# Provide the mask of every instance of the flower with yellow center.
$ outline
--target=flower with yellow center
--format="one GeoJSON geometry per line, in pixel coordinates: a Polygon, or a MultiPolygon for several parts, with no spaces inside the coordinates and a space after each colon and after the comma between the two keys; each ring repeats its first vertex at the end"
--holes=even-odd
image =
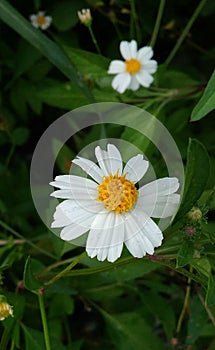
{"type": "Polygon", "coordinates": [[[13,316],[13,309],[11,305],[9,304],[8,303],[5,297],[6,296],[0,295],[0,321],[4,320],[4,319],[9,317],[10,316],[14,317],[13,316]]]}
{"type": "Polygon", "coordinates": [[[152,74],[156,72],[157,68],[157,62],[151,59],[153,55],[153,51],[150,46],[146,46],[138,50],[137,49],[137,43],[134,39],[131,42],[123,41],[120,44],[120,51],[125,61],[117,60],[113,60],[110,64],[108,71],[109,74],[116,74],[112,82],[112,87],[120,93],[124,93],[128,88],[134,91],[138,89],[140,85],[144,87],[149,87],[153,81],[152,74]]]}
{"type": "Polygon", "coordinates": [[[140,154],[133,157],[126,163],[124,170],[120,152],[116,146],[108,143],[106,152],[98,146],[94,149],[98,165],[92,161],[81,157],[76,158],[71,162],[81,167],[92,179],[71,175],[58,176],[49,184],[60,189],[53,192],[51,196],[65,200],[56,206],[52,228],[62,227],[60,235],[63,240],[72,241],[87,232],[86,251],[91,258],[96,257],[101,261],[106,260],[113,262],[120,257],[124,243],[132,255],[139,258],[143,257],[146,253],[153,254],[154,248],[160,246],[163,238],[162,232],[151,218],[165,218],[174,215],[179,203],[179,194],[174,193],[178,190],[179,184],[177,178],[162,178],[151,182],[138,189],[136,185],[148,170],[149,162],[140,154]]]}
{"type": "Polygon", "coordinates": [[[45,30],[51,25],[52,19],[52,17],[50,16],[45,16],[45,12],[41,11],[39,11],[38,14],[34,14],[30,15],[30,19],[32,24],[35,28],[42,28],[40,29],[45,30]]]}

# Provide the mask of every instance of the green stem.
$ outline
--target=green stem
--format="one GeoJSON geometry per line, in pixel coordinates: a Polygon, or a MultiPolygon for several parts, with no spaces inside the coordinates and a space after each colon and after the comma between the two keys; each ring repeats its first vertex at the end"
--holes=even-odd
{"type": "Polygon", "coordinates": [[[91,25],[87,26],[89,30],[92,40],[95,46],[98,53],[99,54],[101,54],[101,51],[98,44],[92,29],[91,25]]]}
{"type": "Polygon", "coordinates": [[[194,22],[197,18],[201,11],[207,0],[201,0],[199,4],[191,17],[189,21],[185,27],[181,35],[177,41],[175,45],[167,58],[165,62],[166,65],[169,65],[172,60],[179,49],[184,40],[189,32],[194,22]]]}
{"type": "Polygon", "coordinates": [[[56,275],[46,283],[45,288],[56,282],[56,281],[67,274],[67,272],[69,272],[74,266],[78,264],[81,259],[86,255],[86,254],[85,250],[81,255],[76,258],[73,262],[66,267],[66,268],[56,275]]]}
{"type": "Polygon", "coordinates": [[[41,314],[42,322],[43,327],[44,335],[46,350],[51,350],[49,334],[48,330],[47,319],[45,309],[44,303],[43,294],[38,294],[39,305],[41,314]]]}
{"type": "Polygon", "coordinates": [[[130,0],[131,15],[130,28],[130,38],[131,40],[135,38],[134,28],[136,32],[136,34],[137,42],[140,43],[141,39],[141,33],[138,22],[138,18],[135,7],[135,2],[134,0],[130,0]]]}
{"type": "Polygon", "coordinates": [[[56,257],[50,253],[45,250],[44,250],[36,245],[37,244],[32,243],[31,241],[27,239],[12,228],[8,225],[2,221],[0,219],[0,226],[2,227],[9,232],[20,239],[24,240],[25,242],[26,243],[38,251],[54,259],[56,259],[56,257]]]}
{"type": "MultiPolygon", "coordinates": [[[[191,277],[189,277],[187,283],[186,293],[185,296],[182,310],[181,311],[178,321],[176,331],[177,336],[180,332],[182,324],[186,311],[188,308],[189,301],[191,288],[191,277]]],[[[192,266],[190,266],[190,274],[193,271],[192,266]]]]}
{"type": "Polygon", "coordinates": [[[155,24],[151,39],[150,44],[151,47],[154,47],[158,34],[160,26],[161,20],[163,13],[165,5],[165,1],[167,0],[160,0],[160,3],[155,24]]]}

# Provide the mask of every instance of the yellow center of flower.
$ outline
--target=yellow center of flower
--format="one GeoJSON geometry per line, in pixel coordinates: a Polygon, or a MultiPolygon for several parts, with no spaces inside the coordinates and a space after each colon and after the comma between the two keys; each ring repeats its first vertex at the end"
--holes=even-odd
{"type": "Polygon", "coordinates": [[[113,211],[118,214],[126,212],[130,210],[136,202],[137,198],[138,192],[134,184],[130,181],[126,179],[126,174],[122,176],[118,176],[118,172],[114,175],[110,174],[109,176],[104,176],[103,181],[98,187],[98,201],[103,202],[105,209],[113,211]]]}
{"type": "Polygon", "coordinates": [[[40,15],[39,17],[38,15],[36,20],[38,25],[42,25],[46,23],[46,18],[44,16],[40,15]]]}
{"type": "Polygon", "coordinates": [[[12,308],[8,303],[4,302],[0,304],[0,320],[4,320],[6,318],[10,316],[13,316],[13,313],[12,308]]]}
{"type": "Polygon", "coordinates": [[[133,59],[127,60],[125,61],[126,67],[126,71],[131,74],[135,74],[135,73],[139,72],[139,71],[141,68],[141,63],[136,59],[135,59],[131,58],[133,59]]]}

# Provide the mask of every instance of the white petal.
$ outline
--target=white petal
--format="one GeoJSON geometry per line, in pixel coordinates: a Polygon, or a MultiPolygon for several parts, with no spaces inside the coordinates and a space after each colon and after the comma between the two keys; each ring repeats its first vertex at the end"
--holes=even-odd
{"type": "Polygon", "coordinates": [[[139,87],[140,85],[138,81],[137,80],[135,75],[131,75],[131,81],[128,87],[128,89],[133,90],[131,91],[136,91],[139,87]]]}
{"type": "Polygon", "coordinates": [[[59,205],[56,208],[54,215],[54,220],[51,225],[52,229],[53,228],[63,227],[68,225],[72,223],[72,222],[69,216],[66,215],[59,205]]]}
{"type": "Polygon", "coordinates": [[[120,93],[124,93],[125,91],[128,87],[130,83],[131,79],[131,77],[129,73],[123,72],[125,73],[121,73],[117,75],[116,76],[112,81],[112,85],[113,89],[114,89],[120,93]]]}
{"type": "Polygon", "coordinates": [[[88,228],[75,224],[71,224],[63,228],[60,234],[60,236],[63,240],[68,241],[73,240],[77,238],[83,234],[88,231],[88,228]]]}
{"type": "Polygon", "coordinates": [[[98,202],[94,201],[94,206],[89,206],[81,207],[80,204],[72,200],[65,200],[56,207],[56,211],[54,215],[54,219],[59,217],[63,211],[63,215],[67,217],[67,221],[70,220],[70,223],[75,223],[89,229],[95,217],[103,208],[102,204],[98,202]]]}
{"type": "Polygon", "coordinates": [[[55,181],[50,183],[52,186],[57,187],[63,189],[60,191],[55,191],[50,195],[57,198],[66,198],[78,200],[83,199],[90,199],[94,200],[96,199],[98,194],[97,188],[98,184],[93,181],[89,179],[77,176],[71,175],[64,175],[60,176],[57,176],[55,180],[55,181]]]}
{"type": "Polygon", "coordinates": [[[127,179],[135,183],[137,182],[143,177],[147,170],[149,165],[149,162],[143,159],[143,155],[139,154],[138,155],[133,157],[130,159],[129,160],[125,166],[123,173],[124,175],[127,171],[126,179],[127,179]]]}
{"type": "Polygon", "coordinates": [[[151,60],[143,64],[142,65],[142,69],[147,71],[150,74],[152,74],[156,72],[157,68],[157,62],[155,60],[151,60]]]}
{"type": "Polygon", "coordinates": [[[136,58],[137,54],[137,42],[134,40],[133,39],[130,43],[130,54],[131,58],[136,58]]]}
{"type": "Polygon", "coordinates": [[[73,162],[73,163],[79,166],[89,175],[98,183],[101,183],[102,181],[103,173],[101,169],[92,161],[81,157],[78,157],[78,159],[74,159],[73,162]]]}
{"type": "Polygon", "coordinates": [[[108,144],[107,149],[108,155],[110,162],[110,166],[109,170],[111,174],[115,175],[118,171],[118,175],[121,176],[122,172],[122,160],[121,155],[118,149],[115,145],[111,144],[108,144]]]}
{"type": "Polygon", "coordinates": [[[97,256],[98,260],[103,261],[106,259],[111,262],[113,262],[120,257],[122,250],[123,246],[124,234],[124,221],[120,215],[117,215],[113,212],[110,211],[105,214],[101,214],[96,217],[91,227],[88,237],[87,241],[86,250],[89,256],[93,258],[93,257],[97,256]]]}
{"type": "Polygon", "coordinates": [[[109,74],[116,74],[125,72],[125,63],[123,61],[119,60],[113,60],[110,64],[108,71],[109,74]]]}
{"type": "Polygon", "coordinates": [[[152,255],[154,252],[154,247],[161,245],[162,240],[163,236],[162,233],[156,224],[144,213],[141,214],[134,211],[133,210],[128,221],[128,225],[126,225],[125,242],[126,246],[133,256],[141,258],[147,253],[152,255]]]}
{"type": "Polygon", "coordinates": [[[37,19],[37,15],[33,14],[29,16],[29,17],[31,21],[35,21],[37,19]]]}
{"type": "Polygon", "coordinates": [[[105,176],[109,176],[110,174],[114,175],[118,172],[119,176],[121,175],[122,171],[122,160],[121,155],[117,147],[111,144],[108,144],[107,149],[107,151],[103,150],[98,145],[95,149],[95,154],[99,164],[105,176]]]}
{"type": "Polygon", "coordinates": [[[131,54],[130,43],[126,41],[121,41],[120,46],[120,50],[122,57],[126,60],[128,60],[132,58],[131,54]]]}
{"type": "Polygon", "coordinates": [[[155,193],[158,195],[156,196],[161,196],[171,194],[177,191],[179,187],[179,182],[177,178],[173,177],[164,177],[166,178],[161,178],[151,182],[143,186],[139,189],[139,196],[143,196],[145,197],[149,195],[153,195],[155,193]]]}
{"type": "Polygon", "coordinates": [[[144,241],[143,243],[142,238],[141,232],[137,224],[133,219],[131,215],[130,220],[127,221],[125,225],[125,244],[127,248],[134,257],[143,258],[141,257],[145,256],[146,252],[144,245],[144,241]]]}
{"type": "Polygon", "coordinates": [[[141,85],[145,87],[149,87],[153,81],[154,79],[147,71],[143,70],[142,70],[137,73],[136,72],[136,77],[138,81],[141,85]]]}
{"type": "Polygon", "coordinates": [[[141,61],[141,63],[145,63],[146,61],[150,60],[153,55],[153,51],[151,47],[150,46],[146,46],[144,47],[139,50],[138,51],[137,55],[137,59],[141,61]]]}
{"type": "Polygon", "coordinates": [[[137,209],[138,210],[143,211],[148,215],[151,217],[160,218],[165,218],[171,216],[175,214],[179,204],[180,199],[180,195],[178,194],[172,194],[164,196],[158,196],[156,194],[145,197],[138,198],[137,209]]]}

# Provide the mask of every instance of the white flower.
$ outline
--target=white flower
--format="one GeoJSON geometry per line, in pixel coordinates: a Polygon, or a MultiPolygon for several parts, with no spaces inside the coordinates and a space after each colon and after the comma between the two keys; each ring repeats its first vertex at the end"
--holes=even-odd
{"type": "Polygon", "coordinates": [[[9,304],[8,303],[6,299],[3,295],[0,295],[0,321],[4,320],[4,319],[9,317],[9,316],[13,317],[13,307],[9,304]]]}
{"type": "Polygon", "coordinates": [[[52,227],[63,227],[60,234],[62,239],[68,241],[73,240],[89,231],[86,243],[87,254],[92,258],[96,256],[99,261],[107,260],[113,262],[120,257],[124,243],[132,255],[139,258],[143,257],[146,253],[153,254],[154,248],[160,246],[163,238],[162,232],[150,217],[165,218],[173,215],[177,210],[180,196],[174,193],[178,190],[179,184],[177,178],[162,178],[151,182],[137,189],[135,185],[145,174],[150,163],[143,159],[143,155],[139,154],[131,158],[123,168],[121,155],[116,146],[109,144],[106,151],[97,146],[95,150],[98,166],[93,161],[80,157],[71,162],[81,167],[92,179],[71,175],[57,176],[51,185],[60,189],[53,192],[51,196],[65,200],[56,207],[52,227]]]}
{"type": "Polygon", "coordinates": [[[30,19],[32,24],[35,28],[42,28],[40,29],[45,30],[51,25],[52,19],[52,17],[50,16],[45,16],[45,12],[41,11],[39,11],[38,14],[34,14],[30,15],[30,19]]]}
{"type": "Polygon", "coordinates": [[[138,50],[137,49],[137,43],[134,39],[131,42],[123,41],[120,44],[120,50],[121,54],[125,61],[117,60],[113,60],[110,64],[108,71],[109,74],[118,74],[114,78],[112,82],[112,87],[120,93],[124,93],[126,89],[130,89],[134,91],[138,89],[140,85],[145,87],[149,87],[153,81],[153,78],[151,74],[155,73],[157,68],[157,62],[151,59],[153,55],[153,51],[150,46],[146,46],[138,50]]]}
{"type": "Polygon", "coordinates": [[[89,26],[91,24],[92,20],[91,12],[90,9],[82,9],[82,10],[77,12],[78,14],[79,19],[81,23],[87,25],[85,26],[89,26]]]}

